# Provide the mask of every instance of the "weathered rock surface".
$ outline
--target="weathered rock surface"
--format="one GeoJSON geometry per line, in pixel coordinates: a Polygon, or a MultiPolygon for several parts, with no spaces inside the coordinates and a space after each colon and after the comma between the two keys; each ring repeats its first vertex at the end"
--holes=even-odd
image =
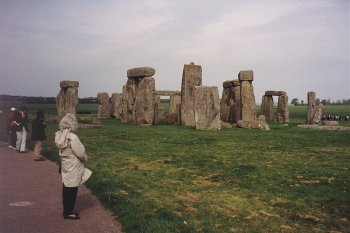
{"type": "MultiPolygon", "coordinates": [[[[125,92],[123,92],[121,95],[121,100],[120,104],[118,108],[118,112],[119,118],[123,123],[129,122],[128,115],[128,94],[125,92]]],[[[122,89],[124,90],[124,88],[122,89]]]]}
{"type": "Polygon", "coordinates": [[[289,115],[288,100],[288,96],[286,95],[280,95],[278,99],[278,107],[277,114],[280,118],[279,117],[278,122],[283,123],[288,123],[289,121],[289,115]]]}
{"type": "Polygon", "coordinates": [[[75,87],[79,87],[79,82],[77,81],[73,81],[65,80],[60,82],[60,87],[62,88],[75,87]]]}
{"type": "Polygon", "coordinates": [[[110,109],[109,96],[107,92],[99,92],[97,95],[97,99],[100,105],[98,107],[98,117],[99,119],[103,119],[110,118],[110,109]]]}
{"type": "Polygon", "coordinates": [[[242,120],[248,122],[252,122],[256,121],[257,118],[256,113],[256,106],[254,93],[253,86],[250,81],[241,81],[240,90],[241,88],[241,101],[242,107],[241,105],[242,113],[241,111],[242,120]]]}
{"type": "Polygon", "coordinates": [[[265,117],[266,116],[263,115],[259,116],[258,120],[252,121],[247,121],[239,120],[237,123],[238,127],[243,128],[251,129],[255,129],[268,130],[266,131],[270,130],[270,128],[266,121],[265,117]]]}
{"type": "Polygon", "coordinates": [[[135,79],[128,79],[128,80],[125,86],[125,92],[127,95],[127,106],[126,117],[123,119],[127,119],[127,122],[132,123],[136,123],[135,118],[135,110],[134,106],[136,98],[136,83],[135,79]]]}
{"type": "Polygon", "coordinates": [[[288,123],[289,121],[288,97],[284,91],[266,91],[264,96],[262,97],[262,101],[261,110],[263,115],[265,115],[267,123],[268,122],[272,122],[275,118],[278,122],[283,123],[288,123]],[[274,114],[273,103],[273,96],[278,96],[278,103],[277,112],[275,113],[274,114]]]}
{"type": "Polygon", "coordinates": [[[232,112],[230,112],[229,117],[229,122],[232,123],[237,123],[237,121],[242,119],[242,111],[241,92],[241,88],[240,83],[238,80],[234,80],[232,90],[232,94],[234,106],[233,104],[232,108],[232,112]]]}
{"type": "Polygon", "coordinates": [[[350,131],[350,127],[342,126],[332,126],[324,125],[310,124],[312,125],[309,124],[305,125],[299,125],[296,127],[308,129],[323,130],[346,131],[350,131]]]}
{"type": "Polygon", "coordinates": [[[262,114],[266,117],[266,121],[269,122],[273,121],[274,117],[273,101],[273,97],[270,95],[264,95],[262,98],[261,110],[262,114]]]}
{"type": "Polygon", "coordinates": [[[315,115],[316,109],[316,93],[314,92],[308,92],[307,95],[308,100],[307,111],[307,117],[306,122],[307,124],[311,124],[313,119],[315,115]]]}
{"type": "Polygon", "coordinates": [[[316,106],[315,114],[313,119],[311,120],[311,124],[316,124],[320,125],[322,124],[321,119],[323,114],[324,108],[324,106],[321,102],[320,104],[316,106]]]}
{"type": "Polygon", "coordinates": [[[121,105],[122,99],[122,94],[120,93],[112,93],[111,100],[111,109],[110,107],[111,111],[110,114],[111,116],[117,118],[115,119],[120,119],[120,116],[119,109],[121,105]]]}
{"type": "Polygon", "coordinates": [[[180,115],[181,111],[181,95],[179,94],[175,94],[177,95],[171,95],[170,98],[169,109],[169,113],[168,122],[171,123],[178,124],[179,126],[181,119],[180,115]]]}
{"type": "Polygon", "coordinates": [[[58,114],[58,118],[60,119],[67,113],[77,114],[78,100],[78,92],[79,82],[75,81],[71,81],[65,80],[60,82],[60,86],[61,88],[59,93],[56,98],[56,105],[58,114]]]}
{"type": "Polygon", "coordinates": [[[197,130],[221,130],[220,109],[219,96],[218,87],[214,86],[213,87],[203,86],[195,86],[195,122],[197,130]]]}
{"type": "Polygon", "coordinates": [[[127,77],[130,78],[137,78],[135,79],[146,77],[152,77],[155,73],[155,69],[150,67],[139,67],[137,68],[133,68],[128,70],[127,73],[127,77]]]}
{"type": "Polygon", "coordinates": [[[227,81],[223,83],[223,89],[222,96],[220,104],[220,117],[223,122],[229,122],[229,117],[231,111],[232,113],[232,109],[234,105],[234,100],[232,88],[233,87],[233,83],[227,81]],[[232,85],[227,85],[227,83],[231,84],[232,85]],[[226,82],[226,86],[225,84],[226,82]]]}
{"type": "Polygon", "coordinates": [[[321,121],[322,125],[331,126],[339,126],[339,122],[337,121],[322,121],[322,123],[321,121]]]}
{"type": "Polygon", "coordinates": [[[162,107],[160,99],[160,95],[155,95],[155,103],[154,108],[155,112],[154,117],[154,124],[157,124],[163,120],[164,120],[164,107],[162,107]]]}
{"type": "Polygon", "coordinates": [[[154,122],[154,116],[155,112],[154,108],[155,104],[155,79],[152,77],[145,77],[139,81],[135,81],[135,82],[136,87],[135,88],[136,92],[134,106],[134,115],[135,113],[134,123],[139,124],[153,124],[154,122]]]}
{"type": "Polygon", "coordinates": [[[200,65],[189,64],[189,65],[185,64],[184,66],[182,79],[181,94],[181,124],[184,126],[190,126],[194,127],[196,126],[195,117],[195,110],[194,101],[195,91],[195,87],[198,86],[202,85],[202,69],[200,65]]]}
{"type": "Polygon", "coordinates": [[[284,91],[266,91],[265,94],[267,96],[278,96],[285,95],[286,97],[287,93],[284,91]]]}
{"type": "Polygon", "coordinates": [[[238,77],[240,82],[241,81],[253,81],[253,71],[251,70],[248,70],[244,71],[240,71],[238,77]]]}

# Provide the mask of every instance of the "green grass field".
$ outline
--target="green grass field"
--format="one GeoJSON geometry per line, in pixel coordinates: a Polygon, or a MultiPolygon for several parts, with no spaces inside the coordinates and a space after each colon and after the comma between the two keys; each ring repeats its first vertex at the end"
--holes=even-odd
{"type": "MultiPolygon", "coordinates": [[[[288,127],[272,122],[270,131],[265,131],[242,129],[227,129],[215,132],[197,131],[191,128],[164,124],[150,127],[122,123],[114,119],[102,120],[103,129],[79,129],[78,133],[88,152],[89,158],[87,165],[95,173],[86,184],[103,204],[115,214],[123,227],[123,231],[128,233],[203,232],[350,232],[350,131],[320,131],[297,128],[295,125],[305,123],[306,106],[293,107],[289,108],[291,121],[288,127]]],[[[53,160],[58,161],[57,151],[54,145],[53,136],[57,128],[57,121],[48,121],[47,138],[43,153],[53,160]]],[[[350,115],[350,106],[326,106],[325,114],[350,115]]],[[[51,114],[55,114],[55,105],[29,105],[32,118],[37,108],[51,114]]],[[[78,108],[96,113],[97,105],[83,105],[78,108]]],[[[3,130],[4,117],[1,117],[1,137],[5,137],[3,130]]],[[[349,122],[341,123],[350,127],[349,122]]]]}

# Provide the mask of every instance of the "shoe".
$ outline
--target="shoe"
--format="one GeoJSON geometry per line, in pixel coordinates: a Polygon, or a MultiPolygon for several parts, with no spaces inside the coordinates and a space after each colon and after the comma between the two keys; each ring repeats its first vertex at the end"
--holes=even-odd
{"type": "Polygon", "coordinates": [[[81,219],[80,218],[78,215],[74,214],[69,214],[71,215],[63,215],[64,219],[77,220],[81,219]]]}

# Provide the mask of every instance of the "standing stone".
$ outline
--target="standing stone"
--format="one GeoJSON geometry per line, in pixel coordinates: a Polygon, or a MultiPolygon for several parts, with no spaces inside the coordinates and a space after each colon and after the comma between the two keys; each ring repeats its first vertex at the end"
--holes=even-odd
{"type": "Polygon", "coordinates": [[[161,100],[160,95],[155,95],[155,103],[154,108],[155,112],[154,115],[154,124],[158,124],[160,122],[164,119],[164,107],[162,107],[161,102],[161,100]]]}
{"type": "Polygon", "coordinates": [[[78,92],[79,82],[77,81],[73,81],[65,80],[60,82],[60,87],[61,89],[56,99],[56,105],[58,114],[58,118],[60,119],[67,113],[69,113],[76,114],[78,105],[78,92]]]}
{"type": "Polygon", "coordinates": [[[128,115],[128,96],[127,92],[125,92],[126,90],[126,88],[123,88],[123,89],[123,93],[121,95],[121,100],[120,104],[118,108],[118,114],[121,121],[122,122],[124,123],[129,122],[128,115]]]}
{"type": "Polygon", "coordinates": [[[307,115],[306,124],[312,124],[312,121],[315,115],[316,109],[316,102],[315,97],[316,99],[316,93],[314,92],[308,92],[307,94],[308,102],[307,111],[307,115]]]}
{"type": "Polygon", "coordinates": [[[109,96],[107,92],[99,92],[97,95],[97,99],[100,105],[98,107],[98,118],[101,119],[105,119],[110,117],[110,109],[109,96]]]}
{"type": "Polygon", "coordinates": [[[278,111],[277,113],[279,117],[280,115],[280,119],[278,119],[278,122],[283,123],[288,123],[289,121],[289,115],[288,100],[288,96],[286,95],[280,95],[278,99],[278,111]]]}
{"type": "Polygon", "coordinates": [[[241,101],[240,84],[239,80],[232,80],[230,81],[225,81],[223,84],[223,89],[222,98],[220,104],[220,116],[222,121],[224,122],[235,123],[239,120],[241,119],[241,101]]]}
{"type": "Polygon", "coordinates": [[[125,87],[127,95],[127,109],[125,119],[127,119],[129,123],[136,123],[135,118],[135,110],[134,106],[136,98],[136,83],[135,79],[128,79],[127,83],[126,83],[125,87]]]}
{"type": "Polygon", "coordinates": [[[155,109],[154,111],[155,99],[155,79],[152,77],[145,77],[138,81],[135,81],[136,88],[135,89],[136,91],[134,107],[134,115],[135,113],[134,123],[139,124],[153,124],[154,122],[154,117],[155,109]]]}
{"type": "Polygon", "coordinates": [[[192,63],[188,65],[186,63],[184,66],[182,79],[181,94],[181,124],[184,126],[192,126],[192,127],[196,126],[195,117],[194,97],[195,93],[195,87],[198,86],[202,85],[202,69],[200,65],[195,65],[192,63]]]}
{"type": "Polygon", "coordinates": [[[195,124],[197,130],[221,130],[220,109],[220,105],[218,87],[212,86],[214,87],[202,86],[195,86],[195,124]]]}
{"type": "Polygon", "coordinates": [[[225,81],[223,84],[223,89],[222,96],[220,104],[220,117],[223,122],[229,122],[229,117],[231,110],[232,112],[232,107],[234,104],[233,92],[232,89],[233,85],[233,81],[225,81]]]}
{"type": "Polygon", "coordinates": [[[265,95],[262,97],[262,101],[261,110],[262,114],[264,115],[267,122],[272,122],[274,117],[273,106],[273,97],[269,95],[265,95]]]}
{"type": "Polygon", "coordinates": [[[181,102],[181,95],[177,94],[175,94],[170,96],[169,111],[169,113],[168,122],[174,124],[179,124],[180,120],[181,102]],[[179,108],[180,106],[180,110],[179,112],[179,108]]]}
{"type": "Polygon", "coordinates": [[[122,94],[120,93],[112,93],[111,100],[111,110],[110,114],[111,116],[117,118],[115,119],[119,119],[120,118],[119,109],[121,105],[122,98],[122,94]]]}
{"type": "Polygon", "coordinates": [[[239,80],[233,80],[232,94],[233,98],[233,103],[234,105],[232,107],[233,109],[229,116],[229,122],[232,123],[238,123],[236,122],[242,119],[242,111],[241,92],[241,88],[239,80]]]}
{"type": "Polygon", "coordinates": [[[321,102],[320,104],[316,106],[316,109],[314,118],[312,119],[311,124],[315,124],[322,125],[322,121],[321,120],[323,115],[324,107],[324,106],[321,102]]]}
{"type": "Polygon", "coordinates": [[[239,78],[241,89],[241,93],[242,113],[242,120],[245,121],[255,121],[257,120],[256,111],[256,106],[254,92],[252,83],[253,79],[253,71],[249,70],[250,71],[241,71],[239,74],[239,78]]]}

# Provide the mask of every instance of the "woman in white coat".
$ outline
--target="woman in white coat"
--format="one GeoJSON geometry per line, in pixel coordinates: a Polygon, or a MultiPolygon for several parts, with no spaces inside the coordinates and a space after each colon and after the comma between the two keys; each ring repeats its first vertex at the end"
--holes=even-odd
{"type": "Polygon", "coordinates": [[[80,219],[79,214],[73,212],[76,200],[78,190],[78,186],[86,181],[91,175],[91,171],[84,167],[84,163],[87,159],[84,146],[77,135],[73,133],[78,127],[76,116],[73,114],[68,113],[60,120],[59,127],[60,131],[55,133],[55,143],[59,150],[59,155],[61,159],[61,170],[63,186],[62,192],[63,208],[63,218],[68,219],[75,220],[80,219]]]}

